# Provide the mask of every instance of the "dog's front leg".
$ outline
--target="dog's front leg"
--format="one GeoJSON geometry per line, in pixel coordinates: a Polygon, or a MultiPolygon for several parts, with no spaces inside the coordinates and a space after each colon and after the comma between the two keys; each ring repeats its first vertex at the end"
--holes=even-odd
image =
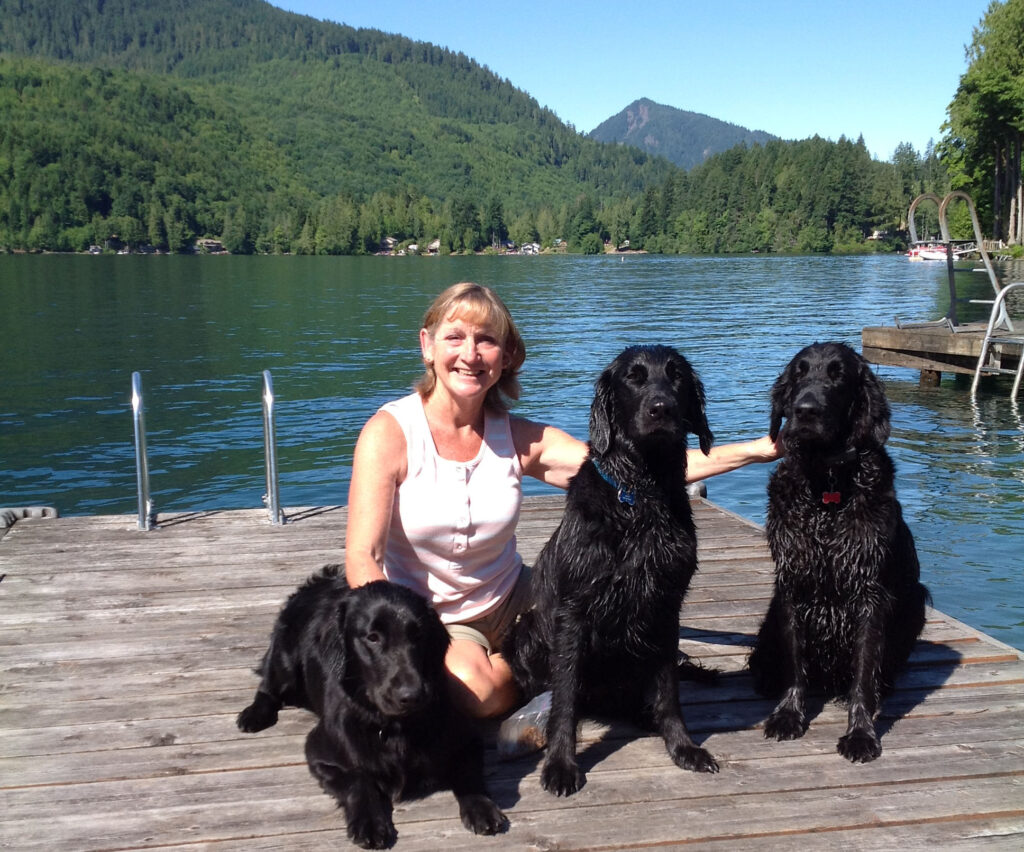
{"type": "Polygon", "coordinates": [[[461,741],[461,745],[454,750],[450,771],[450,785],[459,805],[461,819],[465,827],[476,834],[493,835],[507,830],[509,823],[505,815],[487,793],[483,769],[484,763],[483,750],[479,738],[475,735],[465,738],[465,732],[460,730],[450,737],[451,741],[461,741]]]}
{"type": "Polygon", "coordinates": [[[851,762],[858,763],[870,762],[880,756],[882,749],[875,727],[874,720],[880,704],[880,675],[885,639],[885,633],[880,606],[876,610],[863,626],[857,638],[857,645],[853,665],[853,678],[849,694],[848,727],[846,733],[837,742],[837,751],[851,762]]]}
{"type": "Polygon", "coordinates": [[[795,611],[786,594],[780,594],[777,601],[779,608],[776,622],[779,632],[781,658],[779,663],[783,668],[782,683],[785,691],[782,698],[765,723],[764,736],[769,739],[790,740],[803,736],[807,727],[805,703],[807,680],[802,631],[795,611]]]}
{"type": "Polygon", "coordinates": [[[276,724],[279,711],[284,705],[284,696],[294,691],[294,675],[289,664],[289,655],[280,648],[276,627],[269,646],[258,669],[261,679],[253,700],[247,707],[238,714],[236,724],[241,731],[251,733],[261,731],[276,724]]]}
{"type": "Polygon", "coordinates": [[[282,706],[282,702],[266,692],[261,688],[256,693],[252,703],[239,713],[236,720],[237,727],[242,731],[248,733],[253,733],[261,731],[274,725],[278,720],[278,713],[282,706]]]}
{"type": "Polygon", "coordinates": [[[693,742],[689,734],[682,716],[678,693],[679,689],[678,667],[674,659],[658,670],[654,709],[654,721],[665,742],[666,748],[676,766],[689,770],[713,773],[718,772],[719,766],[710,753],[693,742]]]}
{"type": "Polygon", "coordinates": [[[397,833],[392,819],[393,808],[390,796],[365,772],[347,769],[336,762],[336,750],[321,722],[307,735],[306,754],[309,771],[316,777],[324,791],[335,798],[345,814],[348,837],[362,848],[374,849],[389,848],[397,841],[397,833]]]}
{"type": "Polygon", "coordinates": [[[551,667],[552,704],[547,729],[548,753],[542,770],[541,779],[543,788],[558,796],[571,796],[583,786],[584,777],[576,761],[576,735],[578,704],[581,688],[581,671],[583,652],[581,637],[582,632],[573,618],[560,611],[556,617],[550,662],[551,667]]]}

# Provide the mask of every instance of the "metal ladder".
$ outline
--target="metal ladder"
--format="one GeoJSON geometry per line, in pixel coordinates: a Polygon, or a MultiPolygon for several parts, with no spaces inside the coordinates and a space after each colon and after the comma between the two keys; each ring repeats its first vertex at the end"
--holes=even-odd
{"type": "Polygon", "coordinates": [[[1024,333],[1015,329],[1005,307],[1005,300],[1008,294],[1018,288],[1024,288],[1024,281],[1005,285],[997,294],[994,300],[980,354],[975,371],[971,388],[972,397],[975,395],[982,375],[1015,375],[1010,398],[1016,400],[1024,371],[1024,333]],[[1017,356],[1017,364],[1015,368],[1002,367],[1003,346],[1007,344],[1020,346],[1021,350],[1017,356]]]}
{"type": "MultiPolygon", "coordinates": [[[[908,212],[908,225],[911,244],[918,242],[916,227],[915,212],[922,201],[934,202],[938,208],[938,219],[942,238],[941,243],[947,250],[947,273],[950,305],[946,315],[938,320],[903,324],[897,316],[896,323],[898,328],[917,328],[933,326],[945,326],[953,333],[977,330],[971,324],[963,325],[958,322],[956,311],[957,296],[954,273],[954,249],[948,223],[948,209],[952,201],[959,199],[966,203],[973,227],[976,246],[995,294],[1001,291],[1000,282],[985,245],[977,213],[972,198],[966,192],[955,190],[948,193],[941,199],[933,193],[924,193],[913,199],[908,212]]],[[[1012,325],[1001,302],[998,322],[1012,325]]]]}
{"type": "MultiPolygon", "coordinates": [[[[151,496],[141,374],[137,372],[132,372],[132,403],[135,439],[138,504],[138,528],[145,531],[158,529],[158,514],[151,496]]],[[[270,522],[275,525],[286,524],[286,517],[280,505],[276,443],[275,414],[275,400],[270,370],[264,370],[262,400],[263,412],[266,494],[261,498],[268,511],[270,522]]],[[[0,533],[5,526],[0,523],[0,533]]],[[[0,514],[0,521],[4,520],[4,515],[0,514]]]]}

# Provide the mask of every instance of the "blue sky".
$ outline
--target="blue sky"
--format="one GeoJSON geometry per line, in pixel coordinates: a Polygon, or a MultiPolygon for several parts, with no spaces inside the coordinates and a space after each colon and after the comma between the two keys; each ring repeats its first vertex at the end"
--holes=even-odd
{"type": "Polygon", "coordinates": [[[990,0],[802,0],[757,2],[669,0],[535,2],[527,0],[504,4],[447,0],[390,0],[384,3],[335,0],[271,0],[275,6],[321,19],[392,32],[463,52],[528,93],[584,133],[641,97],[789,139],[863,137],[877,159],[888,160],[899,143],[908,142],[921,154],[930,140],[939,141],[948,105],[967,66],[964,51],[990,0]]]}

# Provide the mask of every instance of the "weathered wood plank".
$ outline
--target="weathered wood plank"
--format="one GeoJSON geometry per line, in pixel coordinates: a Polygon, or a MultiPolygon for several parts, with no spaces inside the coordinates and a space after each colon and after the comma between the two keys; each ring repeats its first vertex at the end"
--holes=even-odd
{"type": "MultiPolygon", "coordinates": [[[[262,510],[169,516],[153,534],[138,531],[131,516],[17,522],[0,544],[0,703],[0,842],[19,849],[100,848],[320,849],[347,845],[339,814],[306,771],[301,748],[312,717],[291,709],[272,730],[253,736],[238,733],[233,716],[249,701],[257,679],[251,674],[283,598],[320,563],[343,559],[344,508],[291,510],[293,523],[273,528],[262,510]]],[[[754,694],[742,665],[771,593],[771,563],[761,529],[699,499],[695,503],[702,566],[682,613],[681,648],[726,672],[715,686],[684,683],[680,691],[689,727],[723,764],[718,776],[697,776],[672,766],[659,739],[620,722],[583,721],[580,758],[589,775],[587,787],[569,800],[551,797],[538,786],[538,756],[502,765],[488,750],[488,782],[513,822],[508,835],[481,840],[462,829],[450,793],[398,806],[399,849],[635,848],[685,845],[736,849],[837,844],[866,849],[970,846],[984,838],[994,848],[1020,848],[1023,838],[1024,665],[1021,654],[938,612],[931,612],[923,639],[879,718],[885,752],[878,762],[855,768],[834,753],[845,724],[845,709],[832,701],[816,708],[807,735],[791,743],[766,742],[760,731],[773,703],[754,694]]],[[[562,497],[528,498],[520,527],[521,552],[531,562],[560,518],[562,497]]]]}

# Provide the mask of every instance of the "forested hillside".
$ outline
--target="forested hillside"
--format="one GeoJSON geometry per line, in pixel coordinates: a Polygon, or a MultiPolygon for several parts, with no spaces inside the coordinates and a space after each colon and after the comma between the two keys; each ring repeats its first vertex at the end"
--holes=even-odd
{"type": "Polygon", "coordinates": [[[656,103],[643,97],[600,124],[587,135],[591,138],[603,142],[616,142],[633,146],[657,156],[664,156],[683,169],[689,169],[702,163],[714,154],[723,152],[741,144],[747,146],[760,145],[777,138],[764,131],[753,131],[704,115],[656,103]]]}
{"type": "Polygon", "coordinates": [[[509,237],[518,242],[565,240],[573,250],[600,251],[604,240],[661,250],[827,250],[898,222],[914,194],[942,177],[933,157],[906,150],[900,169],[870,160],[863,146],[814,140],[819,160],[809,160],[787,143],[735,148],[688,172],[636,148],[586,139],[525,93],[464,55],[376,30],[359,30],[285,12],[259,0],[0,0],[0,250],[81,250],[114,237],[131,245],[181,252],[201,237],[219,238],[233,252],[363,253],[377,251],[385,237],[424,244],[438,238],[443,251],[475,251],[509,237]],[[820,159],[857,160],[858,179],[835,188],[814,171],[820,159]]]}

